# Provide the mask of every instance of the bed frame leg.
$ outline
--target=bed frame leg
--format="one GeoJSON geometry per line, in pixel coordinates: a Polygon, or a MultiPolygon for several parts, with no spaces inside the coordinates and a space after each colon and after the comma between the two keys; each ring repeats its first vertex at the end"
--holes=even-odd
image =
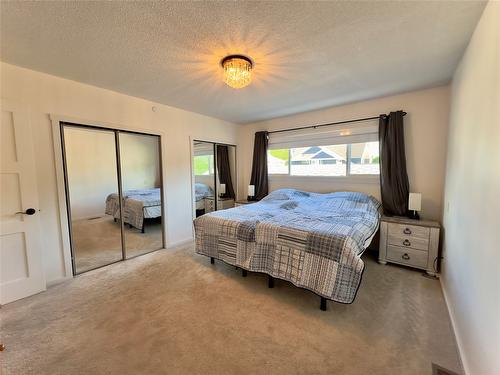
{"type": "Polygon", "coordinates": [[[210,263],[213,264],[214,264],[214,257],[210,257],[210,263]]]}
{"type": "Polygon", "coordinates": [[[327,299],[323,297],[321,297],[320,306],[320,310],[325,311],[327,310],[327,299]]]}
{"type": "Polygon", "coordinates": [[[145,232],[145,224],[143,220],[143,222],[141,232],[142,233],[144,234],[145,232]]]}
{"type": "Polygon", "coordinates": [[[274,278],[272,276],[268,276],[268,288],[274,288],[274,278]]]}
{"type": "Polygon", "coordinates": [[[114,222],[116,223],[117,222],[117,218],[114,218],[114,222]]]}
{"type": "Polygon", "coordinates": [[[247,277],[247,270],[243,269],[242,270],[242,277],[247,277]]]}

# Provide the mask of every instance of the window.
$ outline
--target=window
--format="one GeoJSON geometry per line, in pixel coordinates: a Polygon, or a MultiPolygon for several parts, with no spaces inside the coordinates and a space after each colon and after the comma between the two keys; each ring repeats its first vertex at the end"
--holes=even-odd
{"type": "Polygon", "coordinates": [[[289,161],[290,157],[289,155],[290,149],[273,149],[268,151],[268,174],[289,174],[289,161]]]}
{"type": "Polygon", "coordinates": [[[363,142],[359,143],[320,146],[314,146],[293,148],[273,149],[268,150],[268,173],[272,175],[311,176],[323,176],[342,177],[354,175],[379,175],[379,142],[363,142]]]}
{"type": "Polygon", "coordinates": [[[363,143],[356,143],[350,145],[350,175],[379,175],[379,142],[365,142],[363,143]]]}
{"type": "Polygon", "coordinates": [[[346,176],[347,166],[346,162],[347,156],[347,145],[334,145],[332,146],[319,146],[295,148],[290,149],[291,161],[290,175],[295,176],[346,176]]]}
{"type": "Polygon", "coordinates": [[[211,155],[198,155],[194,156],[194,171],[195,175],[213,175],[214,173],[214,160],[213,155],[209,154],[211,155]]]}

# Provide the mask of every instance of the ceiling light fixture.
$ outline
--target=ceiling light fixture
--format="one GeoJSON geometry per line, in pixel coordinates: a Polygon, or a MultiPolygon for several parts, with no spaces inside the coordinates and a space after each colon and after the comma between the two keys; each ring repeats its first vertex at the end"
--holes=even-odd
{"type": "Polygon", "coordinates": [[[251,60],[247,57],[242,55],[230,55],[221,60],[221,64],[223,71],[223,81],[229,86],[237,89],[245,87],[250,84],[252,77],[252,72],[253,64],[251,60]]]}

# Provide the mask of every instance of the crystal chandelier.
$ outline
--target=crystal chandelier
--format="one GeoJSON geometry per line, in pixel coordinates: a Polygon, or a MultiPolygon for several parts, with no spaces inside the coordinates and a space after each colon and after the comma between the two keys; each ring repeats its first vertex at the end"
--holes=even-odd
{"type": "Polygon", "coordinates": [[[226,84],[231,87],[237,89],[245,87],[250,84],[252,77],[252,73],[253,63],[248,57],[240,55],[228,55],[221,61],[221,65],[223,69],[223,79],[226,84]]]}

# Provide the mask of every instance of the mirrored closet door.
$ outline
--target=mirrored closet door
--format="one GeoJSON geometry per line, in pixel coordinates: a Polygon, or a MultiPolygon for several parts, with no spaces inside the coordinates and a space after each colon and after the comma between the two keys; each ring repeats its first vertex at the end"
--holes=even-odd
{"type": "Polygon", "coordinates": [[[163,216],[160,136],[65,123],[61,123],[61,132],[70,236],[74,274],[78,274],[132,257],[163,248],[163,216]]]}
{"type": "Polygon", "coordinates": [[[67,201],[70,202],[69,217],[71,229],[72,254],[74,263],[74,273],[80,273],[118,261],[123,258],[121,228],[118,224],[121,220],[121,213],[119,205],[118,182],[115,137],[115,132],[72,126],[64,126],[63,131],[66,168],[66,181],[67,201]]]}
{"type": "Polygon", "coordinates": [[[195,140],[193,143],[193,151],[192,170],[194,182],[194,193],[193,197],[194,205],[194,213],[195,217],[217,210],[231,208],[235,206],[236,190],[236,146],[205,141],[195,140]]]}
{"type": "Polygon", "coordinates": [[[120,164],[125,218],[124,222],[125,250],[127,258],[143,254],[163,247],[162,232],[161,172],[159,136],[155,136],[129,133],[119,133],[120,164]]]}

